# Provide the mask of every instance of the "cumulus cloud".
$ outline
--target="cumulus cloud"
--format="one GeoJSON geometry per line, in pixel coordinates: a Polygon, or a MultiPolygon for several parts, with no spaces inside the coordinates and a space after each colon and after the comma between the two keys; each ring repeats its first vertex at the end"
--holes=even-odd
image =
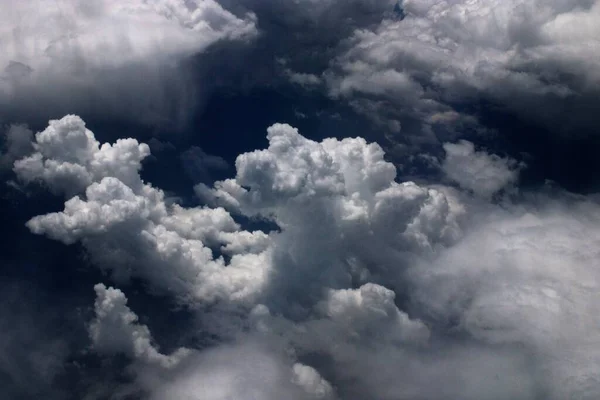
{"type": "Polygon", "coordinates": [[[145,146],[129,138],[126,145],[99,145],[77,116],[51,122],[48,129],[36,135],[34,154],[15,163],[15,171],[24,179],[39,180],[64,192],[66,182],[52,179],[56,171],[75,165],[86,174],[68,175],[78,195],[67,200],[63,211],[34,217],[27,223],[31,231],[68,243],[81,242],[95,265],[112,272],[114,281],[123,286],[129,276],[143,279],[149,289],[168,294],[189,307],[206,326],[203,332],[217,337],[205,347],[161,353],[149,330],[128,307],[125,295],[118,289],[96,285],[95,317],[89,325],[94,348],[101,353],[123,353],[131,359],[137,385],[155,398],[286,398],[478,399],[594,398],[600,391],[595,373],[600,363],[597,350],[597,260],[599,204],[592,198],[524,192],[500,204],[490,202],[489,195],[512,181],[516,173],[513,161],[477,151],[467,142],[446,145],[445,170],[462,172],[455,178],[461,187],[479,193],[476,197],[448,187],[396,182],[396,171],[379,146],[359,138],[309,140],[288,124],[275,124],[267,130],[268,148],[239,155],[234,178],[195,188],[212,206],[188,208],[165,204],[163,194],[138,176],[145,146]],[[245,231],[237,216],[277,225],[274,232],[245,231]],[[469,167],[492,174],[483,185],[469,167]],[[37,159],[38,168],[22,168],[20,162],[37,159]]]}
{"type": "Polygon", "coordinates": [[[167,102],[179,99],[179,105],[192,101],[194,95],[184,89],[186,74],[178,65],[184,58],[196,54],[217,41],[227,39],[246,39],[256,34],[255,16],[251,14],[237,16],[226,10],[214,0],[188,1],[147,1],[139,0],[124,2],[109,0],[97,2],[62,0],[52,1],[28,0],[12,4],[5,2],[0,6],[2,21],[0,40],[5,50],[0,58],[0,102],[7,112],[34,114],[41,112],[30,109],[42,104],[51,112],[71,112],[75,110],[129,117],[134,114],[144,123],[159,123],[166,118],[175,119],[180,111],[170,110],[167,102]],[[37,98],[35,105],[31,103],[31,97],[37,98]],[[97,104],[102,104],[102,110],[97,109],[97,104]]]}
{"type": "Polygon", "coordinates": [[[354,282],[364,283],[372,275],[396,276],[394,280],[398,279],[411,256],[432,251],[438,247],[450,244],[460,236],[458,221],[462,212],[451,193],[419,186],[411,182],[395,183],[395,167],[384,159],[384,153],[378,145],[361,139],[326,139],[319,143],[302,137],[295,128],[284,124],[275,124],[268,129],[269,149],[242,154],[236,159],[237,178],[214,183],[213,189],[201,184],[195,188],[201,197],[246,216],[270,220],[281,228],[281,232],[273,238],[273,267],[271,287],[275,304],[283,301],[281,293],[288,293],[291,300],[301,306],[293,312],[299,312],[319,299],[324,287],[343,288],[354,282]]]}
{"type": "Polygon", "coordinates": [[[151,335],[147,326],[138,323],[138,316],[127,307],[127,299],[121,290],[109,288],[102,284],[97,284],[94,288],[96,293],[95,310],[96,317],[91,323],[89,328],[91,340],[96,351],[103,353],[122,353],[143,362],[152,364],[156,363],[166,368],[178,363],[189,352],[185,349],[180,349],[170,356],[162,355],[153,344],[151,335]]]}
{"type": "Polygon", "coordinates": [[[14,170],[19,178],[25,182],[38,181],[47,185],[52,191],[69,195],[79,192],[101,177],[108,175],[113,176],[138,189],[142,183],[137,172],[141,169],[141,161],[149,155],[149,147],[145,144],[140,144],[134,139],[119,140],[114,145],[106,144],[101,146],[79,117],[71,115],[59,120],[52,120],[45,130],[36,134],[33,146],[35,152],[31,155],[16,161],[14,165],[14,170]]]}
{"type": "Polygon", "coordinates": [[[150,399],[178,398],[215,400],[241,398],[256,400],[272,400],[286,398],[296,400],[327,399],[329,392],[323,388],[328,384],[319,377],[307,376],[305,371],[298,372],[298,368],[292,368],[283,355],[269,352],[264,344],[241,344],[243,345],[226,346],[198,354],[196,358],[187,365],[183,365],[176,375],[167,380],[158,376],[146,375],[142,377],[143,383],[148,382],[151,392],[150,399]],[[155,379],[162,384],[150,383],[150,379],[155,379]],[[304,373],[301,380],[298,380],[298,373],[304,373]],[[315,377],[318,380],[316,384],[312,381],[315,377]]]}
{"type": "Polygon", "coordinates": [[[56,192],[75,196],[66,201],[64,211],[34,217],[27,224],[30,230],[69,244],[81,241],[99,267],[112,272],[114,278],[123,281],[131,277],[140,277],[158,290],[169,292],[183,301],[226,299],[246,300],[268,295],[269,289],[305,291],[308,301],[316,301],[322,287],[345,287],[365,263],[406,264],[406,256],[380,257],[379,252],[355,248],[356,243],[374,237],[381,247],[416,254],[449,244],[460,235],[457,220],[461,210],[446,193],[409,183],[395,183],[395,167],[384,160],[381,148],[362,139],[327,139],[320,143],[308,140],[288,125],[277,124],[268,129],[269,149],[240,155],[236,161],[237,179],[217,183],[214,189],[199,185],[212,200],[248,217],[269,219],[282,229],[279,233],[250,232],[242,229],[223,208],[187,208],[166,204],[163,192],[143,182],[139,175],[142,160],[149,154],[148,146],[133,139],[122,139],[113,144],[99,144],[80,118],[68,116],[60,120],[51,121],[49,127],[36,135],[35,153],[16,162],[14,169],[20,179],[27,182],[40,181],[56,192]],[[315,247],[331,254],[324,258],[314,252],[315,247]],[[313,287],[310,291],[301,286],[308,280],[313,287]],[[282,279],[283,289],[270,282],[282,279]]]}
{"type": "Polygon", "coordinates": [[[263,286],[266,272],[269,268],[266,233],[242,231],[227,212],[220,208],[210,209],[202,208],[184,209],[176,205],[167,206],[163,192],[143,182],[139,174],[142,159],[149,154],[149,147],[132,139],[119,140],[114,144],[99,145],[92,132],[86,129],[82,120],[75,116],[69,116],[51,122],[47,129],[37,134],[34,146],[36,153],[16,162],[14,169],[18,177],[27,182],[40,181],[56,192],[75,196],[66,201],[64,211],[35,217],[27,223],[32,231],[67,243],[82,242],[94,261],[104,270],[112,271],[113,277],[121,282],[135,276],[144,279],[157,290],[171,293],[182,300],[228,298],[251,296],[263,286]],[[229,263],[214,255],[209,245],[222,246],[231,256],[229,263]],[[195,222],[216,224],[212,226],[194,227],[195,222]],[[241,249],[248,252],[240,254],[235,253],[241,249]]]}
{"type": "Polygon", "coordinates": [[[484,151],[476,151],[474,144],[468,141],[463,140],[457,143],[445,143],[443,147],[446,153],[445,159],[442,164],[442,169],[446,176],[457,183],[465,189],[473,191],[477,195],[489,198],[495,193],[504,188],[515,183],[518,179],[519,165],[515,160],[508,158],[502,158],[493,154],[489,154],[484,151]]]}

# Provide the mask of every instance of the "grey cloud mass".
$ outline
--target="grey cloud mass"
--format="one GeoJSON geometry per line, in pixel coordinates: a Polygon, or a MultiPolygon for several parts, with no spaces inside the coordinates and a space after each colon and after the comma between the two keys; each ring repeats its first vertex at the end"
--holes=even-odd
{"type": "Polygon", "coordinates": [[[414,137],[412,142],[426,139],[436,141],[430,132],[436,132],[444,140],[455,137],[457,128],[483,129],[476,113],[468,111],[470,103],[485,101],[562,134],[575,130],[591,132],[597,124],[595,107],[592,98],[598,94],[599,84],[597,73],[599,48],[596,24],[590,23],[599,16],[600,4],[594,1],[559,1],[541,2],[519,1],[407,1],[402,4],[408,16],[403,21],[387,19],[374,28],[357,29],[324,75],[333,96],[345,98],[360,111],[366,114],[386,129],[414,137]],[[441,119],[445,115],[454,117],[441,119]]]}
{"type": "Polygon", "coordinates": [[[396,172],[379,146],[361,139],[310,141],[289,125],[276,124],[268,129],[269,148],[239,155],[234,179],[196,187],[200,195],[225,208],[167,206],[160,190],[144,182],[138,174],[148,147],[130,138],[99,146],[80,118],[69,115],[36,135],[35,154],[15,163],[15,172],[28,181],[40,179],[50,188],[79,193],[65,202],[65,211],[36,216],[27,223],[31,231],[70,244],[80,240],[95,266],[112,271],[113,282],[126,287],[128,276],[141,277],[151,289],[169,295],[201,315],[218,305],[217,319],[239,319],[220,334],[233,338],[214,349],[182,348],[166,355],[159,351],[147,326],[140,323],[121,290],[96,284],[95,318],[88,327],[95,350],[103,354],[124,354],[131,360],[138,387],[153,398],[180,396],[221,399],[246,393],[252,398],[321,398],[442,399],[447,397],[473,399],[594,397],[600,389],[594,376],[600,362],[596,355],[596,270],[599,204],[589,198],[524,194],[502,204],[491,203],[488,196],[511,181],[516,173],[510,161],[478,151],[466,142],[446,146],[448,175],[483,197],[472,197],[451,188],[395,181],[396,172]],[[280,228],[274,232],[246,231],[235,221],[238,216],[270,220],[280,228]],[[471,165],[491,176],[483,183],[473,179],[478,175],[466,167],[471,165]],[[34,158],[37,168],[23,168],[34,158]],[[58,170],[64,179],[53,179],[58,170]]]}
{"type": "Polygon", "coordinates": [[[202,0],[0,1],[0,174],[2,178],[0,272],[0,379],[9,399],[264,400],[506,400],[594,400],[600,397],[600,226],[599,165],[588,161],[600,150],[597,98],[600,93],[600,2],[595,0],[350,0],[202,0]],[[579,193],[568,192],[565,183],[594,181],[579,193]]]}
{"type": "Polygon", "coordinates": [[[442,167],[445,174],[452,180],[456,182],[465,189],[473,191],[476,195],[489,197],[501,190],[517,182],[519,170],[524,165],[519,165],[515,160],[503,158],[496,155],[490,155],[485,152],[475,150],[473,143],[464,140],[457,143],[446,143],[443,145],[446,155],[442,167]]]}
{"type": "Polygon", "coordinates": [[[251,13],[237,17],[212,0],[190,1],[148,1],[138,0],[125,2],[106,0],[92,3],[78,0],[28,0],[20,2],[0,2],[0,13],[3,27],[0,31],[0,40],[4,50],[0,59],[0,103],[9,116],[36,115],[42,106],[46,108],[45,117],[57,117],[74,110],[95,114],[102,112],[106,115],[128,119],[135,115],[134,120],[149,125],[172,124],[187,116],[183,107],[193,107],[197,94],[185,82],[191,78],[190,72],[181,66],[182,62],[220,40],[249,40],[256,35],[255,16],[251,13]]]}

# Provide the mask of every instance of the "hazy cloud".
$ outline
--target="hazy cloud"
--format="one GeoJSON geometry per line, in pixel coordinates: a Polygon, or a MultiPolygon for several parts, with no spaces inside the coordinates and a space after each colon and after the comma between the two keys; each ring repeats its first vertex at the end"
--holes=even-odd
{"type": "Polygon", "coordinates": [[[516,183],[520,166],[514,159],[502,158],[493,154],[489,154],[483,151],[476,151],[473,143],[464,140],[457,143],[446,143],[443,145],[446,155],[441,167],[446,176],[460,185],[462,188],[473,191],[476,195],[484,197],[491,197],[493,194],[506,187],[516,183]]]}
{"type": "Polygon", "coordinates": [[[222,39],[243,40],[256,35],[255,16],[251,14],[235,16],[214,0],[190,1],[129,1],[125,3],[112,0],[91,3],[79,0],[60,0],[54,1],[28,0],[16,3],[4,2],[0,6],[2,25],[0,40],[5,50],[0,57],[0,70],[4,69],[0,83],[0,102],[11,117],[20,118],[24,115],[38,117],[56,117],[58,113],[83,112],[128,119],[135,115],[136,122],[151,124],[177,123],[183,112],[168,105],[176,101],[178,106],[192,105],[196,95],[189,85],[190,74],[178,65],[186,58],[200,52],[210,45],[222,39]]]}

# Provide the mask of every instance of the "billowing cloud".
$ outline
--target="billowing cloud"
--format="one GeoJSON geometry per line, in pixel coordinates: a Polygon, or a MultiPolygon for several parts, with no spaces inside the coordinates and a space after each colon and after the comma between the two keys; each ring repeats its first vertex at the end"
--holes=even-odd
{"type": "Polygon", "coordinates": [[[432,130],[442,135],[442,140],[457,135],[457,129],[480,130],[473,101],[487,101],[526,120],[559,132],[591,129],[597,122],[590,100],[598,93],[600,82],[597,72],[600,60],[596,25],[590,22],[599,18],[600,4],[594,0],[535,2],[518,0],[510,1],[406,1],[402,5],[407,15],[404,20],[386,19],[376,28],[356,30],[343,52],[336,58],[330,71],[325,73],[332,96],[346,98],[358,110],[368,115],[392,132],[403,128],[404,133],[416,137],[411,140],[435,140],[430,137],[432,130]],[[441,121],[437,116],[455,114],[452,121],[441,121]],[[568,110],[569,118],[563,118],[563,110],[568,110]]]}
{"type": "Polygon", "coordinates": [[[36,217],[28,222],[28,227],[35,233],[44,234],[68,244],[81,241],[99,266],[112,272],[115,279],[122,281],[134,277],[143,278],[160,291],[168,291],[183,300],[245,297],[254,294],[263,286],[266,272],[269,268],[268,253],[263,244],[269,240],[263,232],[243,232],[227,212],[219,208],[211,209],[204,208],[184,209],[178,206],[167,206],[163,192],[143,182],[139,175],[141,160],[149,154],[149,147],[132,139],[119,140],[114,144],[99,145],[92,132],[86,129],[82,120],[75,116],[67,116],[60,120],[52,121],[47,129],[37,134],[34,154],[16,162],[14,169],[20,179],[27,182],[40,181],[53,191],[69,195],[80,194],[66,201],[64,211],[36,217]],[[223,248],[232,256],[229,263],[214,255],[209,245],[223,248]],[[194,227],[195,222],[216,224],[212,226],[194,227]],[[235,254],[240,248],[248,253],[235,254]]]}
{"type": "Polygon", "coordinates": [[[68,188],[78,194],[66,201],[64,211],[34,217],[27,223],[31,231],[68,243],[81,242],[96,266],[112,272],[113,281],[126,287],[127,277],[141,278],[150,290],[167,294],[189,308],[212,341],[162,354],[148,327],[130,310],[122,290],[96,285],[95,317],[88,326],[95,350],[103,354],[120,353],[129,357],[136,384],[152,398],[179,397],[218,399],[230,397],[314,399],[323,398],[362,399],[532,399],[594,398],[600,391],[595,373],[599,367],[597,313],[599,278],[597,270],[600,207],[593,197],[521,192],[499,204],[488,201],[493,192],[514,181],[514,162],[476,150],[468,142],[446,145],[448,175],[478,197],[448,187],[396,182],[396,171],[379,146],[359,138],[308,140],[290,125],[275,124],[267,130],[268,148],[242,154],[236,160],[236,177],[209,185],[200,184],[195,189],[211,206],[185,208],[165,203],[163,192],[143,181],[138,172],[147,148],[133,139],[100,146],[78,117],[68,116],[36,135],[33,154],[15,163],[15,170],[22,179],[41,182],[63,193],[68,188]],[[245,231],[237,217],[277,225],[273,232],[245,231]],[[492,185],[478,183],[479,175],[468,168],[473,165],[492,175],[492,185]],[[52,180],[56,171],[64,171],[70,180],[52,180]],[[22,168],[33,159],[37,168],[22,168]],[[75,165],[80,173],[69,175],[75,165]]]}
{"type": "Polygon", "coordinates": [[[95,312],[96,317],[91,323],[89,328],[91,340],[95,349],[101,353],[122,353],[144,363],[157,364],[167,368],[179,362],[183,358],[187,356],[188,350],[180,349],[170,356],[162,355],[153,344],[151,335],[147,326],[138,323],[138,316],[127,307],[127,298],[119,289],[109,288],[102,284],[97,284],[94,288],[96,292],[95,312]]]}
{"type": "Polygon", "coordinates": [[[395,167],[383,159],[384,153],[380,147],[361,138],[340,140],[326,139],[319,143],[303,138],[294,127],[283,124],[275,124],[268,129],[269,149],[239,155],[236,162],[237,173],[236,178],[215,183],[213,190],[201,184],[196,187],[198,194],[205,199],[247,216],[268,219],[281,227],[281,232],[273,238],[273,274],[271,287],[275,303],[282,302],[282,293],[288,293],[290,299],[303,307],[310,307],[322,294],[323,287],[344,288],[354,282],[366,283],[371,274],[400,277],[410,257],[450,244],[460,236],[459,220],[462,210],[450,193],[419,186],[411,182],[395,183],[395,167]]]}

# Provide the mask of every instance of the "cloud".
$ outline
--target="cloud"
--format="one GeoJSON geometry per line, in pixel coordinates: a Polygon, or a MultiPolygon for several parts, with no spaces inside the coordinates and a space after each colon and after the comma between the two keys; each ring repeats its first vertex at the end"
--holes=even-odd
{"type": "MultiPolygon", "coordinates": [[[[272,279],[284,278],[288,290],[303,290],[308,297],[318,295],[321,286],[341,287],[351,278],[353,266],[349,259],[367,257],[368,262],[383,262],[376,254],[355,254],[354,244],[374,234],[384,248],[420,253],[451,242],[460,234],[456,219],[460,211],[443,192],[420,187],[413,183],[395,184],[395,168],[383,159],[383,151],[375,144],[368,144],[362,139],[327,139],[320,143],[305,139],[293,127],[277,124],[268,129],[269,149],[240,155],[236,161],[237,179],[218,183],[213,191],[201,185],[214,199],[225,199],[224,205],[249,217],[269,219],[283,229],[280,233],[251,232],[243,230],[223,208],[187,208],[166,204],[163,192],[143,182],[139,175],[142,160],[149,154],[148,146],[133,139],[122,139],[113,144],[99,144],[80,118],[69,116],[50,122],[48,128],[36,135],[34,154],[16,162],[14,169],[20,179],[26,182],[40,181],[57,193],[78,194],[65,202],[65,210],[32,218],[27,225],[32,232],[45,235],[68,244],[81,242],[99,267],[112,272],[113,278],[121,282],[133,277],[142,278],[156,290],[169,293],[185,302],[224,300],[247,301],[267,295],[272,279]],[[314,246],[339,250],[343,254],[317,260],[313,251],[306,252],[314,246]],[[300,287],[307,278],[315,280],[314,289],[305,290],[300,287]],[[275,266],[297,272],[279,274],[271,269],[275,266]],[[332,262],[332,267],[320,272],[319,265],[332,262]],[[224,253],[232,258],[225,262],[224,253]]],[[[404,263],[401,256],[384,261],[404,263]]]]}
{"type": "Polygon", "coordinates": [[[196,399],[219,399],[244,397],[250,399],[278,399],[282,397],[294,399],[319,399],[332,398],[332,387],[313,369],[300,363],[290,364],[291,360],[282,353],[259,341],[249,341],[233,345],[226,345],[203,352],[186,348],[179,348],[169,355],[161,354],[154,344],[148,327],[139,323],[137,315],[131,311],[127,305],[127,299],[122,291],[98,283],[94,288],[96,292],[95,312],[96,317],[90,324],[89,329],[94,349],[102,354],[121,353],[131,357],[139,385],[148,392],[150,399],[177,398],[196,399]]]}
{"type": "Polygon", "coordinates": [[[556,133],[587,131],[598,123],[590,99],[597,95],[600,83],[597,74],[600,50],[597,44],[596,26],[589,22],[598,18],[600,3],[590,0],[567,2],[559,0],[547,2],[509,1],[470,2],[464,1],[407,1],[402,4],[407,16],[404,20],[384,19],[377,27],[357,29],[346,44],[342,45],[325,75],[331,95],[345,99],[358,110],[384,126],[402,125],[411,142],[436,139],[430,137],[432,129],[444,141],[456,136],[457,124],[441,124],[431,118],[436,114],[453,112],[461,115],[463,122],[476,117],[469,125],[471,130],[480,129],[479,114],[472,106],[477,101],[487,102],[556,133]],[[565,108],[570,118],[563,118],[565,108]]]}
{"type": "Polygon", "coordinates": [[[192,1],[170,0],[150,2],[139,0],[124,3],[112,0],[96,2],[58,0],[54,1],[27,0],[16,4],[5,3],[0,7],[3,27],[0,31],[0,39],[5,50],[0,58],[0,70],[4,70],[0,84],[0,103],[17,117],[33,114],[39,117],[40,111],[31,110],[43,104],[47,109],[44,118],[52,117],[59,113],[76,111],[130,118],[137,114],[138,122],[154,124],[164,123],[163,119],[175,119],[182,112],[170,109],[168,104],[179,97],[179,105],[192,102],[194,94],[183,88],[189,84],[187,73],[179,64],[186,58],[200,52],[219,40],[245,40],[256,35],[255,18],[252,14],[235,16],[213,0],[192,1]],[[37,99],[34,106],[31,101],[32,96],[37,99]]]}
{"type": "Polygon", "coordinates": [[[295,128],[284,124],[275,124],[268,129],[269,149],[242,154],[236,160],[237,178],[216,182],[212,189],[202,184],[196,186],[197,193],[209,201],[249,217],[267,219],[281,228],[281,232],[273,237],[273,268],[270,286],[276,307],[282,307],[283,293],[299,307],[295,312],[311,307],[322,294],[323,288],[345,288],[354,281],[363,282],[372,274],[389,276],[402,269],[412,255],[430,252],[440,246],[445,246],[460,237],[459,219],[461,210],[450,193],[419,186],[412,182],[395,183],[395,167],[384,159],[384,153],[380,147],[361,138],[337,140],[329,138],[319,143],[302,137],[295,128]],[[364,246],[368,242],[373,246],[364,246]]]}
{"type": "Polygon", "coordinates": [[[473,191],[476,195],[488,198],[499,191],[515,183],[518,179],[519,165],[515,160],[508,158],[502,158],[493,154],[491,155],[483,151],[476,151],[473,143],[463,140],[457,143],[445,143],[443,147],[446,153],[446,156],[441,167],[447,177],[459,184],[462,188],[473,191]]]}
{"type": "Polygon", "coordinates": [[[597,314],[599,276],[596,272],[600,208],[595,198],[570,196],[562,192],[521,192],[497,205],[488,197],[517,174],[512,161],[477,151],[467,142],[446,145],[445,170],[462,172],[455,178],[462,187],[480,193],[478,197],[446,186],[396,182],[396,168],[385,160],[382,148],[361,138],[309,140],[288,124],[275,124],[267,129],[268,147],[238,156],[235,178],[195,187],[213,205],[189,208],[165,204],[163,192],[140,179],[139,170],[145,147],[132,139],[100,146],[78,117],[68,116],[36,135],[34,155],[42,169],[14,169],[17,173],[65,191],[64,181],[50,179],[59,165],[77,165],[87,180],[72,179],[78,195],[67,200],[63,211],[36,216],[27,223],[31,231],[68,243],[81,242],[96,266],[112,272],[113,281],[128,288],[126,277],[140,278],[149,290],[169,295],[192,310],[202,333],[215,338],[170,354],[161,353],[150,331],[128,307],[123,291],[97,284],[95,314],[89,329],[97,352],[126,354],[137,386],[155,398],[180,397],[218,399],[232,397],[309,399],[336,396],[343,399],[532,399],[594,398],[600,390],[595,372],[599,368],[597,314]],[[278,226],[273,232],[247,232],[239,221],[246,220],[278,226]],[[482,185],[468,168],[474,164],[491,173],[493,185],[482,185]]]}
{"type": "Polygon", "coordinates": [[[149,155],[149,147],[132,139],[119,140],[114,144],[99,144],[80,118],[72,115],[51,122],[47,129],[37,134],[34,147],[38,152],[15,163],[14,170],[20,179],[27,182],[40,181],[56,193],[79,194],[66,202],[64,211],[35,217],[26,224],[34,232],[70,244],[80,241],[100,268],[111,271],[117,281],[125,281],[132,277],[142,278],[157,290],[173,294],[182,301],[243,298],[255,294],[264,284],[268,267],[268,249],[264,250],[268,237],[263,233],[241,231],[239,227],[223,209],[194,208],[190,209],[166,205],[164,192],[143,182],[139,175],[142,159],[149,155]],[[231,255],[231,259],[227,264],[222,257],[216,257],[203,240],[231,255]],[[188,222],[213,223],[214,226],[195,227],[188,222]],[[240,254],[235,252],[243,249],[248,252],[240,254]]]}
{"type": "Polygon", "coordinates": [[[102,284],[97,284],[94,288],[96,293],[95,310],[96,317],[89,326],[90,336],[95,350],[101,353],[122,353],[144,363],[155,364],[168,368],[176,364],[190,352],[186,349],[179,349],[169,356],[160,353],[153,344],[151,335],[147,326],[138,323],[138,316],[127,307],[127,299],[122,291],[112,288],[108,288],[102,284]]]}
{"type": "Polygon", "coordinates": [[[562,197],[552,200],[542,195],[529,200],[527,205],[503,210],[494,207],[477,214],[479,221],[475,222],[463,240],[445,252],[432,264],[415,266],[415,292],[421,309],[439,323],[454,325],[456,329],[479,341],[505,346],[520,346],[530,354],[539,385],[545,389],[545,398],[557,399],[566,397],[593,398],[600,390],[599,382],[591,371],[597,369],[600,362],[595,346],[600,332],[594,325],[596,319],[598,275],[596,271],[597,245],[599,234],[596,222],[600,208],[596,202],[585,198],[573,199],[562,197]]]}
{"type": "Polygon", "coordinates": [[[293,382],[305,390],[308,394],[313,394],[315,398],[327,398],[331,397],[333,391],[331,386],[327,381],[323,379],[315,369],[309,366],[298,363],[293,364],[293,375],[292,382],[293,382]]]}
{"type": "Polygon", "coordinates": [[[52,120],[45,130],[36,134],[33,146],[35,152],[27,157],[16,161],[14,165],[14,170],[19,178],[25,182],[39,181],[45,184],[54,192],[63,193],[68,196],[81,191],[93,182],[104,176],[112,176],[117,178],[133,187],[138,188],[143,184],[137,172],[141,169],[141,161],[150,154],[147,144],[140,144],[134,139],[118,140],[114,145],[106,144],[101,146],[79,117],[71,115],[58,120],[52,120]]]}
{"type": "Polygon", "coordinates": [[[168,379],[159,375],[144,372],[139,380],[150,387],[150,399],[176,398],[217,400],[235,398],[242,398],[255,400],[288,398],[295,400],[324,399],[331,398],[329,384],[318,375],[308,375],[309,371],[300,369],[300,364],[294,364],[293,369],[285,356],[269,349],[269,346],[262,343],[246,343],[220,347],[200,353],[172,375],[167,374],[168,379]]]}

